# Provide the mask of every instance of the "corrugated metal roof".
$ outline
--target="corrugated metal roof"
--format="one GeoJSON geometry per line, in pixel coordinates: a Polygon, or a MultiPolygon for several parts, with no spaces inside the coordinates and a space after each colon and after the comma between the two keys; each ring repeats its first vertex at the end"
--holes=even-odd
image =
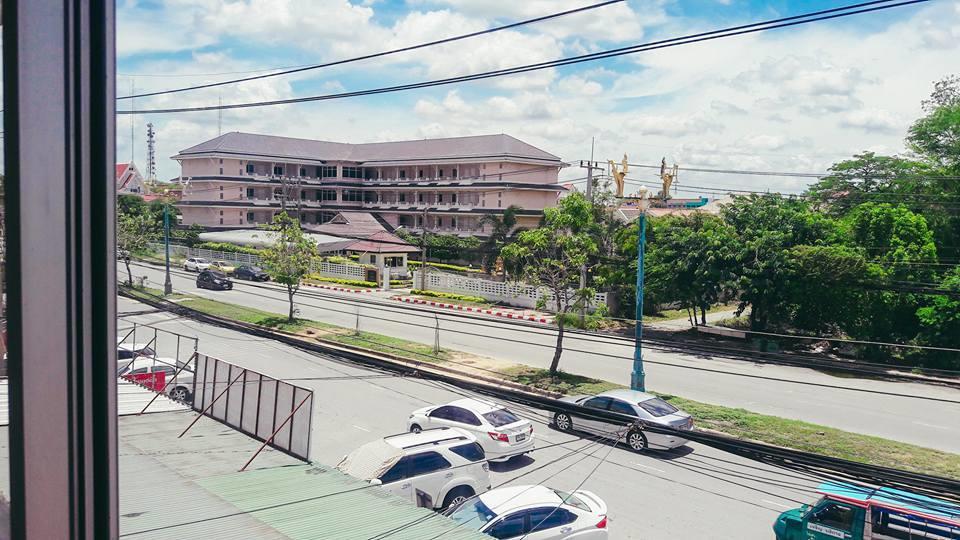
{"type": "MultiPolygon", "coordinates": [[[[391,540],[420,540],[442,534],[445,540],[489,540],[489,536],[457,526],[454,522],[427,509],[415,507],[412,503],[390,494],[382,489],[352,478],[334,469],[317,465],[303,465],[266,469],[202,479],[197,482],[212,493],[292,539],[364,540],[395,529],[400,529],[390,535],[391,540]],[[420,518],[426,518],[408,528],[402,527],[420,518]]],[[[250,537],[238,532],[236,537],[250,537]]]]}

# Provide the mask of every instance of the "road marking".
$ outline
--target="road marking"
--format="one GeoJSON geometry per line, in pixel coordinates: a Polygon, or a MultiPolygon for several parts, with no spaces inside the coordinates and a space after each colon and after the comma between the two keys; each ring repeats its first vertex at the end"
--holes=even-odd
{"type": "Polygon", "coordinates": [[[657,471],[662,473],[666,473],[667,472],[661,469],[635,462],[631,464],[638,466],[649,469],[657,471]]]}
{"type": "Polygon", "coordinates": [[[762,499],[761,502],[767,503],[776,506],[787,509],[790,509],[794,507],[785,505],[772,501],[766,499],[762,499]]]}
{"type": "Polygon", "coordinates": [[[351,426],[362,431],[366,432],[370,432],[370,430],[360,426],[356,425],[353,425],[351,426]]]}
{"type": "Polygon", "coordinates": [[[947,430],[951,430],[952,428],[945,426],[935,425],[917,421],[913,421],[912,423],[918,425],[931,428],[947,430]]]}

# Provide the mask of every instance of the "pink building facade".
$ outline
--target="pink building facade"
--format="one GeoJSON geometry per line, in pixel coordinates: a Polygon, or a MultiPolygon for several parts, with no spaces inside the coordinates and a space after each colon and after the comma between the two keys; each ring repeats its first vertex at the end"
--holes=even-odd
{"type": "Polygon", "coordinates": [[[197,224],[210,228],[251,228],[270,222],[273,216],[285,208],[290,214],[298,214],[306,227],[327,222],[338,212],[361,211],[370,213],[386,224],[415,231],[484,236],[491,228],[481,222],[484,215],[499,215],[512,204],[521,207],[519,227],[535,227],[544,209],[555,205],[563,187],[557,184],[558,172],[565,165],[560,158],[507,135],[495,135],[362,144],[351,144],[232,132],[184,150],[172,157],[180,162],[184,196],[178,204],[185,225],[197,224]]]}

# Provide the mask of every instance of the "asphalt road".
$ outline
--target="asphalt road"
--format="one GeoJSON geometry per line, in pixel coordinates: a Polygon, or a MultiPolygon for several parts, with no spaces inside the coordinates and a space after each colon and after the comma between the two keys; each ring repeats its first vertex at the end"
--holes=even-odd
{"type": "MultiPolygon", "coordinates": [[[[538,447],[559,443],[560,445],[533,451],[530,456],[490,467],[493,486],[527,473],[510,485],[543,483],[558,489],[573,489],[579,485],[598,494],[609,506],[611,539],[709,538],[770,539],[772,523],[780,511],[815,500],[816,480],[695,444],[677,451],[636,453],[608,444],[595,444],[548,428],[544,411],[507,404],[516,412],[534,421],[538,447]],[[529,472],[580,448],[584,449],[535,472],[529,472]]],[[[392,376],[274,342],[202,324],[163,312],[143,313],[148,307],[123,298],[118,301],[121,328],[133,322],[152,324],[160,328],[198,337],[200,352],[315,390],[311,459],[331,465],[360,444],[404,430],[408,412],[426,405],[451,401],[469,393],[440,383],[392,376]]],[[[172,356],[176,340],[161,333],[158,346],[159,355],[172,356]]],[[[238,467],[249,456],[237,456],[238,467]]]]}
{"type": "MultiPolygon", "coordinates": [[[[811,422],[858,433],[869,434],[960,454],[960,390],[924,384],[835,376],[810,369],[758,364],[738,359],[699,354],[647,349],[644,353],[648,390],[674,394],[707,403],[743,408],[755,412],[811,422]],[[878,393],[832,388],[828,386],[844,386],[878,393]],[[909,396],[955,401],[950,403],[909,396]]],[[[442,310],[426,311],[392,301],[377,299],[368,294],[337,293],[306,288],[298,294],[299,316],[353,329],[360,313],[360,329],[432,345],[438,323],[442,347],[515,363],[547,368],[552,356],[557,333],[550,327],[534,328],[493,318],[463,318],[442,310]]],[[[561,370],[629,385],[633,351],[632,343],[605,337],[567,334],[561,370]]],[[[179,269],[172,276],[173,289],[277,313],[287,313],[286,293],[270,285],[235,282],[234,291],[197,290],[194,276],[179,269]]],[[[150,286],[162,288],[163,274],[160,267],[137,263],[133,275],[148,275],[150,286]]]]}

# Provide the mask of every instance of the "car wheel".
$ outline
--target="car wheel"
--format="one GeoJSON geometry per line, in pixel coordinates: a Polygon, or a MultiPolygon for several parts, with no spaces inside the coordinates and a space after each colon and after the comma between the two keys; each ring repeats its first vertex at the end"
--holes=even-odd
{"type": "Polygon", "coordinates": [[[571,431],[573,427],[572,421],[569,415],[566,413],[560,412],[562,413],[556,413],[553,420],[554,426],[561,431],[571,431]]]}
{"type": "Polygon", "coordinates": [[[423,430],[422,429],[418,424],[414,424],[410,426],[410,432],[415,433],[419,433],[423,430]]]}
{"type": "Polygon", "coordinates": [[[635,451],[642,451],[648,449],[648,444],[647,439],[641,431],[634,430],[627,433],[626,442],[630,448],[635,451]]]}
{"type": "Polygon", "coordinates": [[[176,401],[186,402],[189,398],[190,394],[187,388],[179,386],[170,391],[169,397],[176,401]]]}
{"type": "Polygon", "coordinates": [[[474,491],[470,487],[464,486],[460,486],[450,491],[446,496],[443,503],[443,509],[448,509],[456,507],[462,504],[467,500],[474,495],[474,491]]]}

